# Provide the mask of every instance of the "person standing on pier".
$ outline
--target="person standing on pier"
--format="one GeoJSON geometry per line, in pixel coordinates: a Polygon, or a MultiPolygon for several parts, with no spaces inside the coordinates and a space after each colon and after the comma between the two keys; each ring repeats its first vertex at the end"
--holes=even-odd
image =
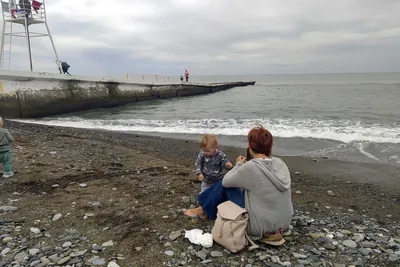
{"type": "Polygon", "coordinates": [[[184,78],[185,76],[186,82],[188,82],[189,77],[189,73],[187,69],[185,69],[184,78]]]}
{"type": "MultiPolygon", "coordinates": [[[[61,62],[61,66],[62,70],[60,68],[60,73],[62,73],[66,74],[71,75],[68,71],[70,67],[70,66],[67,62],[59,61],[61,62]]],[[[57,64],[57,61],[56,62],[57,64]]]]}

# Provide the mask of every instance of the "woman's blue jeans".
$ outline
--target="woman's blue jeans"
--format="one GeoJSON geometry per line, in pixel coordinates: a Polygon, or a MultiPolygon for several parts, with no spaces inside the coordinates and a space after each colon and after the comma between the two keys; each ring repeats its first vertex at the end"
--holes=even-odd
{"type": "Polygon", "coordinates": [[[220,180],[210,188],[198,195],[198,200],[203,210],[207,217],[211,219],[215,219],[217,214],[217,206],[222,203],[229,200],[233,202],[239,206],[243,208],[245,207],[244,195],[240,188],[225,188],[222,184],[222,180],[220,180]]]}

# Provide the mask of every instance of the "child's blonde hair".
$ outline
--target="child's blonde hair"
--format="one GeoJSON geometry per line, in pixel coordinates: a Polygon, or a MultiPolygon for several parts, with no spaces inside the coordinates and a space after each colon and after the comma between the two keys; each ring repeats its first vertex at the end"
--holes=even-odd
{"type": "Polygon", "coordinates": [[[216,147],[218,146],[218,140],[216,135],[214,134],[206,134],[201,138],[200,143],[200,148],[203,149],[204,149],[211,146],[216,147]]]}
{"type": "Polygon", "coordinates": [[[4,127],[3,126],[3,120],[1,116],[0,118],[0,128],[4,127]]]}

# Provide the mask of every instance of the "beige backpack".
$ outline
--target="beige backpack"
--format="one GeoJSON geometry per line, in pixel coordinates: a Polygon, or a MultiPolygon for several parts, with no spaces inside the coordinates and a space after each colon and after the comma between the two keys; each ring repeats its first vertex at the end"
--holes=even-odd
{"type": "Polygon", "coordinates": [[[231,201],[227,201],[217,206],[218,211],[216,220],[211,232],[212,235],[215,242],[226,248],[232,252],[235,253],[245,248],[248,244],[249,241],[252,246],[248,249],[252,250],[259,247],[248,236],[246,232],[247,224],[249,216],[247,211],[231,201]]]}

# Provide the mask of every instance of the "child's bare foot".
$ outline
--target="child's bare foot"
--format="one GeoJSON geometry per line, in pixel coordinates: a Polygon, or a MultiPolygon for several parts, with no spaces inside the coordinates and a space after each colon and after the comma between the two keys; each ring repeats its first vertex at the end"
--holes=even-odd
{"type": "Polygon", "coordinates": [[[201,207],[197,207],[199,208],[190,209],[185,211],[184,214],[185,216],[190,217],[200,217],[202,219],[207,219],[207,217],[201,207]]]}

